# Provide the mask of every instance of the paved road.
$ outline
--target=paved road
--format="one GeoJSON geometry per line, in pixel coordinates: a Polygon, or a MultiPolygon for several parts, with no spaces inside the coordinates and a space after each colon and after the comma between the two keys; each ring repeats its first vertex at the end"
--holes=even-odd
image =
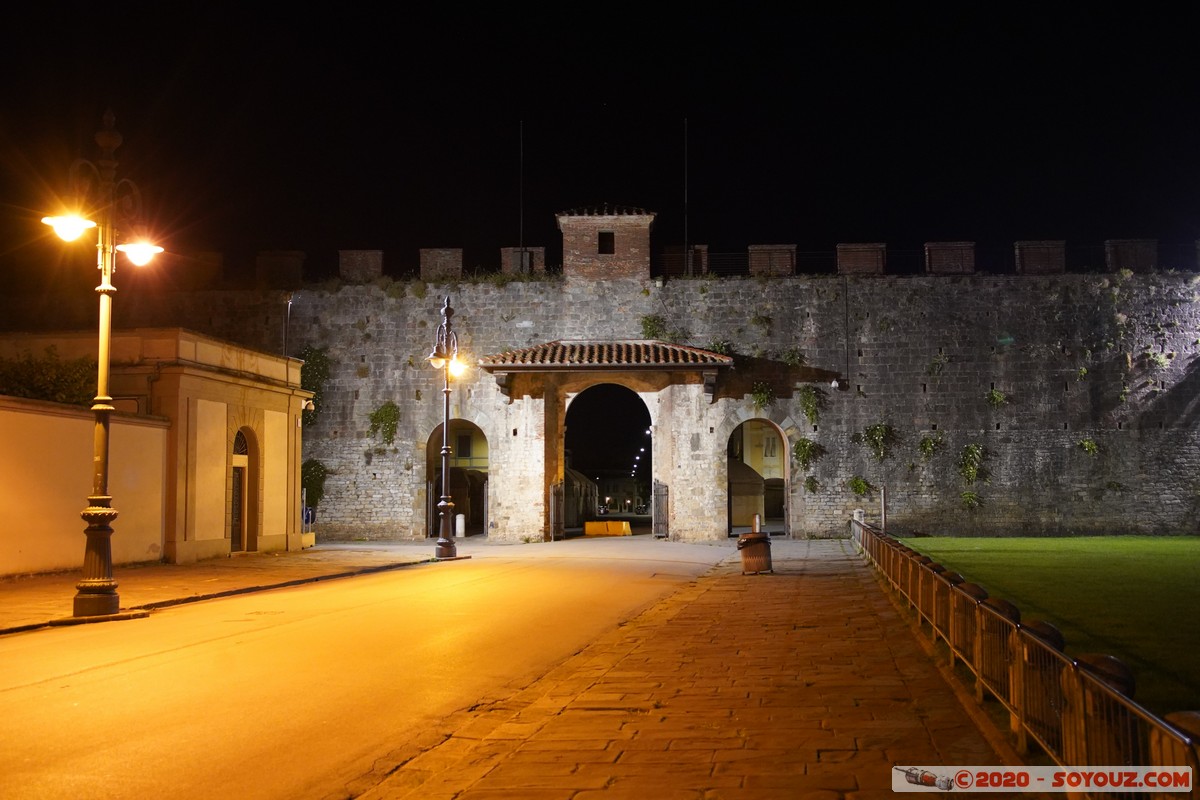
{"type": "Polygon", "coordinates": [[[773,541],[774,574],[743,575],[732,542],[688,546],[642,536],[511,546],[469,540],[459,547],[465,561],[428,563],[430,544],[321,546],[300,553],[227,559],[183,567],[162,565],[118,571],[123,609],[153,608],[144,620],[44,627],[18,623],[70,605],[73,575],[3,581],[0,615],[0,634],[0,797],[225,797],[334,800],[594,800],[767,800],[802,797],[854,800],[891,797],[895,766],[1020,764],[1004,737],[943,674],[928,648],[848,541],[773,541]],[[282,591],[254,590],[296,581],[317,581],[282,591]]]}
{"type": "Polygon", "coordinates": [[[215,798],[295,798],[343,796],[347,786],[389,760],[389,754],[423,740],[447,716],[519,691],[548,670],[729,555],[725,549],[653,546],[623,557],[621,545],[545,549],[491,547],[487,557],[432,563],[176,606],[142,618],[102,624],[58,626],[0,637],[0,797],[215,798]]]}

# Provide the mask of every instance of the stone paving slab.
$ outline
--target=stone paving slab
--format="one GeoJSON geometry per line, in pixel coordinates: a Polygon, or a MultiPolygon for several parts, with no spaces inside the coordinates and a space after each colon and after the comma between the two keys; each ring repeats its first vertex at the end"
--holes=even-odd
{"type": "Polygon", "coordinates": [[[937,668],[933,655],[848,541],[789,542],[774,559],[774,574],[743,575],[736,561],[726,561],[559,666],[519,694],[447,721],[444,743],[414,757],[359,796],[364,800],[610,799],[751,800],[800,797],[853,799],[890,797],[894,765],[1018,765],[1020,759],[937,668]]]}
{"type": "MultiPolygon", "coordinates": [[[[377,772],[358,777],[338,796],[377,800],[513,800],[623,800],[764,800],[768,798],[824,798],[846,800],[890,797],[893,765],[1019,765],[1019,757],[960,687],[947,679],[928,644],[848,540],[773,540],[773,573],[744,575],[733,542],[710,546],[677,544],[635,536],[508,547],[467,540],[458,547],[461,557],[579,557],[640,558],[651,548],[669,548],[673,557],[717,565],[515,694],[485,699],[411,741],[397,742],[377,772]]],[[[295,553],[257,554],[185,565],[154,564],[116,569],[122,610],[153,608],[238,593],[432,562],[431,542],[324,545],[295,553]]],[[[0,634],[29,630],[69,616],[78,571],[0,580],[0,634]]]]}

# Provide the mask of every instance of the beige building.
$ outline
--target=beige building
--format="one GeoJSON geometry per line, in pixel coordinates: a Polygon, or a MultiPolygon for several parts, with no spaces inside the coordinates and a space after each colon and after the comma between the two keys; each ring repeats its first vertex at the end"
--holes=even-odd
{"type": "MultiPolygon", "coordinates": [[[[241,552],[295,550],[314,545],[313,534],[303,532],[300,475],[303,409],[313,396],[300,388],[300,361],[260,353],[181,329],[140,329],[112,334],[110,389],[115,410],[111,417],[109,486],[117,516],[111,541],[114,564],[160,561],[184,563],[241,552]]],[[[5,444],[0,460],[0,480],[11,525],[0,531],[0,574],[8,575],[77,568],[82,564],[85,524],[80,517],[91,485],[93,415],[89,408],[5,397],[0,398],[0,435],[5,444]]],[[[38,357],[52,347],[62,361],[96,357],[96,333],[8,334],[0,336],[0,358],[38,357]]]]}

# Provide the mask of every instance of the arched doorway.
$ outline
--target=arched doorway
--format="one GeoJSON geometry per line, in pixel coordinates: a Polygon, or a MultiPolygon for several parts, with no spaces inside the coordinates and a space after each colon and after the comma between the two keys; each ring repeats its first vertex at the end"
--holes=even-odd
{"type": "MultiPolygon", "coordinates": [[[[484,432],[472,422],[460,419],[452,419],[449,424],[448,442],[450,447],[448,488],[451,501],[454,505],[450,533],[456,536],[461,515],[465,536],[483,535],[487,528],[488,443],[484,432]]],[[[442,426],[438,425],[427,440],[427,475],[431,476],[427,486],[426,537],[439,537],[440,513],[437,507],[442,495],[442,426]]]]}
{"type": "Polygon", "coordinates": [[[244,428],[237,431],[232,444],[231,463],[231,478],[228,509],[230,552],[257,552],[259,505],[258,489],[259,481],[259,458],[253,432],[244,428]]]}
{"type": "Polygon", "coordinates": [[[566,412],[564,443],[564,518],[568,531],[596,518],[627,519],[635,533],[648,533],[650,522],[651,485],[653,478],[652,449],[650,438],[650,414],[645,403],[637,393],[621,384],[601,383],[586,388],[570,399],[566,412]]]}
{"type": "Polygon", "coordinates": [[[728,530],[731,535],[752,529],[756,515],[763,530],[782,534],[787,529],[786,516],[787,449],[782,434],[776,426],[766,420],[752,419],[741,424],[731,433],[727,448],[728,470],[728,530]]]}

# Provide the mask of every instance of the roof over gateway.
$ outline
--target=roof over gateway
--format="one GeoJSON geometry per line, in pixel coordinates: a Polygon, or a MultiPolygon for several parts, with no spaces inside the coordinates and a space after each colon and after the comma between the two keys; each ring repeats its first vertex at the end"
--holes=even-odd
{"type": "Polygon", "coordinates": [[[479,358],[479,367],[492,372],[535,372],[568,370],[709,369],[732,366],[733,358],[712,351],[654,340],[618,340],[614,341],[560,340],[479,358]]]}

